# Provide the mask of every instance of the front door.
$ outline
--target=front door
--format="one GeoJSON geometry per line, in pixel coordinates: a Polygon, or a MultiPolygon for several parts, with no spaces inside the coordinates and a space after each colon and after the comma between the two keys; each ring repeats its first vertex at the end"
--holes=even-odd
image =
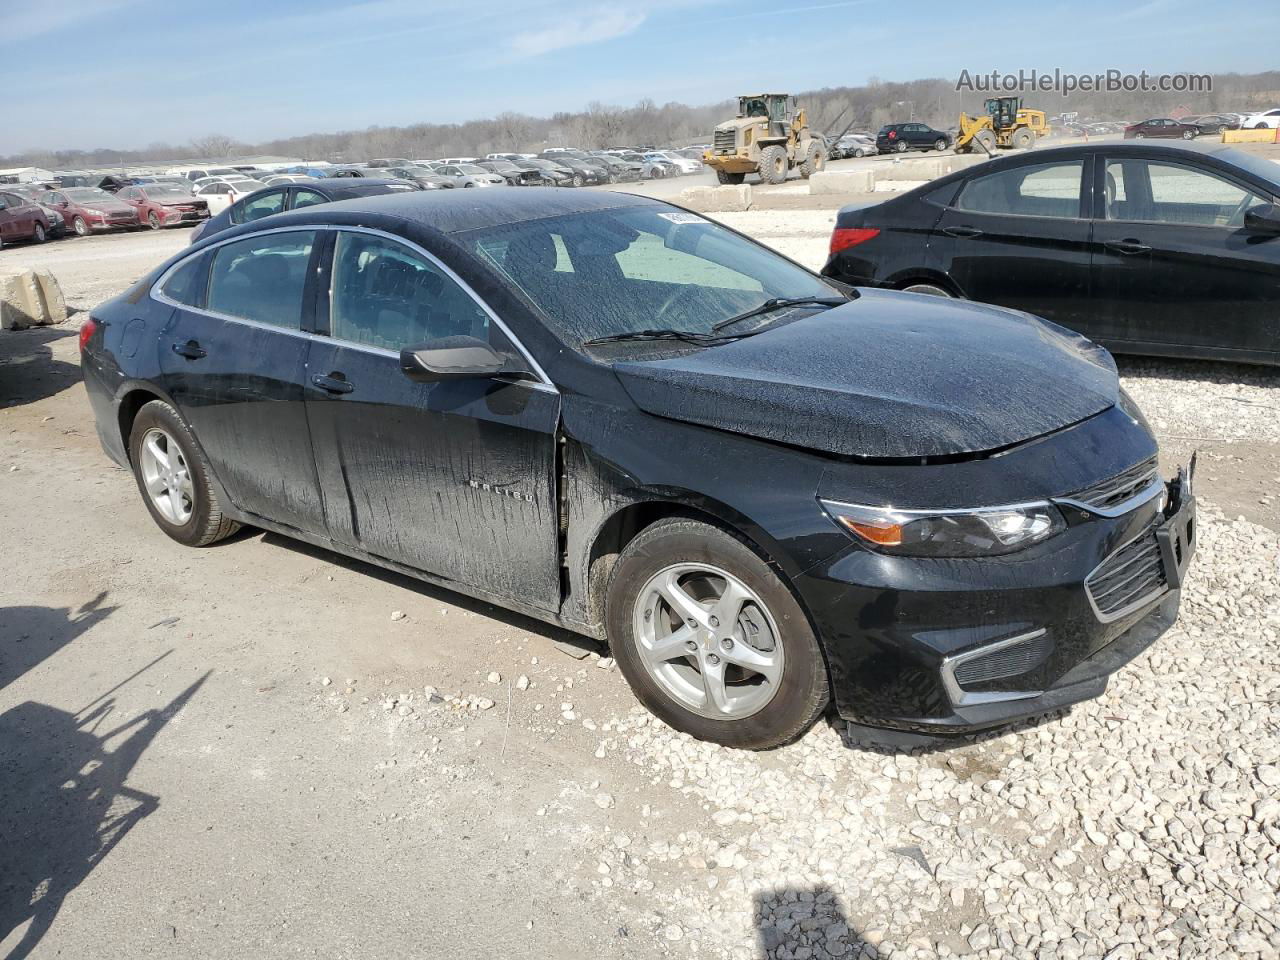
{"type": "Polygon", "coordinates": [[[930,257],[950,278],[965,298],[1028,311],[1089,335],[1089,223],[1083,206],[1084,158],[1044,163],[1027,163],[968,180],[936,225],[929,241],[930,257]]]}
{"type": "Polygon", "coordinates": [[[438,261],[390,237],[366,232],[336,231],[329,288],[329,339],[313,341],[308,360],[307,410],[331,538],[386,559],[548,610],[557,609],[559,598],[558,518],[556,468],[559,396],[547,383],[507,378],[457,379],[426,383],[412,381],[400,370],[400,350],[439,337],[473,335],[514,356],[518,350],[479,303],[438,261]]]}
{"type": "Polygon", "coordinates": [[[162,384],[189,423],[232,502],[242,510],[302,530],[324,535],[323,513],[303,401],[303,376],[308,334],[301,332],[316,234],[314,230],[267,233],[220,245],[187,261],[166,279],[160,293],[175,308],[157,341],[162,384]]]}
{"type": "Polygon", "coordinates": [[[1100,200],[1092,251],[1092,271],[1099,339],[1120,349],[1146,344],[1164,344],[1212,353],[1235,350],[1276,354],[1280,349],[1280,238],[1248,232],[1243,226],[1246,209],[1272,200],[1222,174],[1186,162],[1114,156],[1106,158],[1098,186],[1100,200]]]}

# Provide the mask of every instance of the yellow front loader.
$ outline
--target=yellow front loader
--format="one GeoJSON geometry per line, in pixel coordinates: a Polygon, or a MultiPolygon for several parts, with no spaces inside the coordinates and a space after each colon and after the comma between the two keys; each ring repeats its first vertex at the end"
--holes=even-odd
{"type": "Polygon", "coordinates": [[[1049,131],[1044,111],[1023,108],[1021,98],[1010,96],[985,100],[986,114],[971,117],[963,112],[959,116],[959,128],[954,148],[956,153],[968,153],[978,149],[989,153],[996,148],[1028,149],[1034,146],[1037,139],[1049,131]]]}

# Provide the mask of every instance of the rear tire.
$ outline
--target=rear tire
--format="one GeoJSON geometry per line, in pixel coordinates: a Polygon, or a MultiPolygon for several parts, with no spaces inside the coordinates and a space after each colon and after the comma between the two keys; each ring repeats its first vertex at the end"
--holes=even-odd
{"type": "Polygon", "coordinates": [[[1033,146],[1035,137],[1033,131],[1028,128],[1024,127],[1017,130],[1014,134],[1012,142],[1014,147],[1020,149],[1029,149],[1033,146]]]}
{"type": "Polygon", "coordinates": [[[899,140],[895,145],[894,150],[899,153],[905,153],[910,148],[905,140],[899,140]]]}
{"type": "Polygon", "coordinates": [[[177,542],[194,547],[206,546],[225,538],[239,528],[239,523],[223,515],[220,504],[211,482],[212,471],[192,433],[171,405],[157,399],[147,403],[138,411],[129,436],[130,463],[145,506],[160,529],[177,542]],[[166,515],[162,504],[175,502],[175,495],[182,506],[166,515]],[[144,451],[144,443],[152,445],[170,465],[165,469],[158,454],[144,451]]]}
{"type": "Polygon", "coordinates": [[[575,174],[572,179],[572,185],[575,187],[579,187],[583,186],[584,181],[582,176],[579,174],[575,174]]]}
{"type": "Polygon", "coordinates": [[[767,183],[777,185],[785,182],[788,170],[788,161],[785,148],[778,145],[772,145],[762,150],[759,165],[759,172],[763,181],[767,183]]]}
{"type": "Polygon", "coordinates": [[[661,720],[676,729],[703,740],[743,749],[762,750],[784,745],[801,736],[824,711],[830,696],[824,657],[805,612],[768,563],[741,538],[701,521],[673,517],[648,527],[625,547],[612,573],[606,598],[606,622],[612,653],[638,699],[661,720]],[[666,577],[680,585],[680,597],[691,602],[698,629],[688,628],[666,599],[667,593],[654,586],[666,577]],[[714,604],[732,585],[742,598],[731,623],[721,624],[714,618],[714,604]],[[683,641],[664,657],[651,652],[656,643],[686,632],[696,649],[685,656],[683,641]],[[743,656],[772,664],[773,678],[736,664],[743,656]],[[718,687],[722,700],[717,704],[707,691],[718,687]],[[685,592],[683,583],[704,589],[685,592]]]}
{"type": "Polygon", "coordinates": [[[821,145],[816,141],[810,141],[805,157],[800,166],[801,177],[807,179],[814,173],[822,171],[826,164],[826,155],[821,145]]]}

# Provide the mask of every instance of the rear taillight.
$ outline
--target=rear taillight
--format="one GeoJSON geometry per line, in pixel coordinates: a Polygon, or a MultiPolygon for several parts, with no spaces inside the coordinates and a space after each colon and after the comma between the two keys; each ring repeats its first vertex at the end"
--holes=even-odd
{"type": "Polygon", "coordinates": [[[896,131],[889,131],[888,134],[888,139],[895,139],[896,137],[896,131]]]}
{"type": "Polygon", "coordinates": [[[87,344],[94,334],[100,327],[99,321],[91,316],[81,324],[79,332],[79,347],[82,352],[86,349],[87,344]]]}
{"type": "Polygon", "coordinates": [[[881,232],[879,228],[844,228],[836,227],[832,233],[829,252],[832,255],[849,248],[863,243],[875,237],[881,232]]]}

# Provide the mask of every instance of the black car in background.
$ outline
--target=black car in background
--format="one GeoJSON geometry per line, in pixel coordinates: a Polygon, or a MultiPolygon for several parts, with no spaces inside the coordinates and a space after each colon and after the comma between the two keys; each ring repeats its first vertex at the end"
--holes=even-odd
{"type": "Polygon", "coordinates": [[[347,178],[339,178],[282,184],[256,191],[240,199],[215,216],[198,225],[191,233],[190,244],[235,226],[257,220],[283,212],[336,201],[392,193],[412,192],[422,189],[416,182],[401,179],[347,178]]]}
{"type": "Polygon", "coordinates": [[[82,368],[100,439],[111,458],[134,473],[142,500],[162,532],[191,547],[213,543],[246,523],[397,570],[607,641],[639,700],[677,729],[723,744],[760,749],[793,740],[833,701],[841,716],[896,729],[938,734],[987,727],[1101,694],[1110,675],[1172,624],[1194,545],[1194,502],[1185,476],[1165,484],[1156,467],[1156,442],[1103,349],[1036,318],[991,307],[845,286],[820,277],[732,230],[665,203],[615,192],[535,189],[405,192],[298,209],[214,235],[162,265],[124,294],[95,308],[81,330],[82,368]]]}
{"type": "Polygon", "coordinates": [[[1202,116],[1182,118],[1181,122],[1195,127],[1200,135],[1220,134],[1229,130],[1239,129],[1241,125],[1240,119],[1234,116],[1218,115],[1206,115],[1202,116]]]}
{"type": "Polygon", "coordinates": [[[1280,363],[1280,164],[1222,145],[1113,142],[1038,150],[1032,154],[999,157],[874,205],[844,208],[838,214],[824,275],[850,283],[962,297],[1028,311],[1081,333],[1117,352],[1280,363]]]}
{"type": "Polygon", "coordinates": [[[929,150],[940,151],[950,148],[954,142],[952,136],[945,131],[937,130],[923,123],[911,122],[886,125],[876,135],[876,147],[879,153],[904,152],[911,150],[929,150]]]}
{"type": "Polygon", "coordinates": [[[610,182],[610,174],[605,167],[572,156],[557,153],[543,156],[547,161],[557,164],[569,171],[572,186],[596,185],[610,182]]]}

